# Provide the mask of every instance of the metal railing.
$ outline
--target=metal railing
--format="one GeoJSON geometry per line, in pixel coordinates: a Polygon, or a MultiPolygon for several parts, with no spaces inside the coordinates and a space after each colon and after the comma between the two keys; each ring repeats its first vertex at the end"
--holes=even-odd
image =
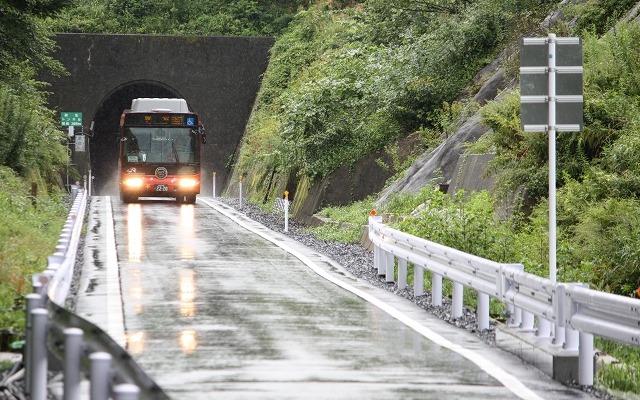
{"type": "Polygon", "coordinates": [[[384,224],[380,216],[371,216],[369,220],[369,239],[374,245],[374,266],[380,275],[385,275],[387,282],[393,282],[397,259],[398,287],[404,289],[407,283],[407,262],[414,266],[414,292],[416,296],[424,294],[424,270],[431,271],[432,305],[442,306],[442,282],[444,278],[452,280],[452,317],[457,318],[462,316],[464,287],[477,290],[477,329],[482,330],[489,328],[489,296],[506,304],[509,317],[507,324],[510,328],[526,331],[536,331],[537,336],[546,340],[547,345],[577,351],[579,364],[578,383],[582,385],[593,385],[594,363],[593,334],[626,344],[640,345],[640,300],[592,290],[580,283],[559,283],[524,272],[524,265],[498,263],[401,232],[384,224]],[[555,332],[551,332],[550,322],[556,324],[555,332]]]}
{"type": "Polygon", "coordinates": [[[64,377],[63,392],[64,400],[79,400],[82,395],[82,382],[84,378],[89,379],[89,395],[92,400],[105,400],[111,398],[118,400],[157,399],[169,398],[154,381],[133,361],[128,353],[100,328],[63,307],[70,289],[88,198],[86,190],[74,187],[72,191],[73,204],[53,255],[49,256],[46,271],[33,276],[34,293],[27,295],[26,325],[27,329],[23,361],[25,366],[25,390],[32,400],[45,400],[47,396],[47,375],[51,364],[62,368],[64,377]]]}

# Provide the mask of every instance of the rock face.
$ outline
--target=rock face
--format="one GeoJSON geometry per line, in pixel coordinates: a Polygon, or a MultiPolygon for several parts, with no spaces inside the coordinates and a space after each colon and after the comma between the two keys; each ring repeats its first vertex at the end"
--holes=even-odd
{"type": "Polygon", "coordinates": [[[486,126],[481,124],[479,114],[476,114],[462,124],[458,131],[430,153],[425,153],[415,161],[407,171],[405,176],[392,184],[383,191],[376,203],[382,204],[393,194],[397,192],[405,192],[414,193],[426,186],[431,184],[444,183],[449,182],[454,174],[459,157],[464,151],[464,144],[475,141],[489,129],[486,126]]]}

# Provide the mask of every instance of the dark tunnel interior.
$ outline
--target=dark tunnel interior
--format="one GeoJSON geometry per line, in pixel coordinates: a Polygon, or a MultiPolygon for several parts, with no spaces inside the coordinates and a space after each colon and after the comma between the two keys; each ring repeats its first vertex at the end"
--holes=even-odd
{"type": "Polygon", "coordinates": [[[176,91],[158,83],[143,81],[129,83],[115,90],[103,100],[93,117],[93,136],[90,140],[90,161],[93,178],[93,194],[118,196],[118,179],[117,175],[118,155],[118,140],[117,136],[120,118],[123,111],[130,108],[132,99],[148,97],[182,97],[176,91]]]}

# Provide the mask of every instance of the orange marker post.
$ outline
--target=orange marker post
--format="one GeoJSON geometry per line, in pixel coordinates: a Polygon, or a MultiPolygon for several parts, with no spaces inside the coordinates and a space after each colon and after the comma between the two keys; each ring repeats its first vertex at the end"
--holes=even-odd
{"type": "Polygon", "coordinates": [[[284,212],[285,224],[284,231],[287,232],[288,232],[288,213],[289,203],[288,196],[289,192],[285,190],[284,193],[284,212]]]}

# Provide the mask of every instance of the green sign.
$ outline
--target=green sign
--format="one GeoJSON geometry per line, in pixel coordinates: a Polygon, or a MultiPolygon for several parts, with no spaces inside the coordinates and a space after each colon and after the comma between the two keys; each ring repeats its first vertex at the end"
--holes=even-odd
{"type": "Polygon", "coordinates": [[[65,127],[72,126],[82,126],[82,113],[80,112],[61,112],[60,120],[61,122],[61,126],[65,127]]]}

